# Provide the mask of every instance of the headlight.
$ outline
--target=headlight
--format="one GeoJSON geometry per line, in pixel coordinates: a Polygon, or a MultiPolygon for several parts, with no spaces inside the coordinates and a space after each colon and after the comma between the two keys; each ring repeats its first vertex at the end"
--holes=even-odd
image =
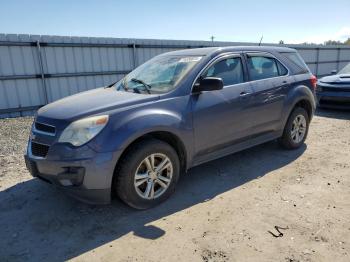
{"type": "Polygon", "coordinates": [[[81,119],[71,123],[63,132],[59,138],[59,142],[63,143],[64,142],[70,143],[75,146],[79,146],[89,141],[97,135],[106,125],[108,121],[109,117],[108,115],[103,115],[101,116],[97,116],[81,119]]]}

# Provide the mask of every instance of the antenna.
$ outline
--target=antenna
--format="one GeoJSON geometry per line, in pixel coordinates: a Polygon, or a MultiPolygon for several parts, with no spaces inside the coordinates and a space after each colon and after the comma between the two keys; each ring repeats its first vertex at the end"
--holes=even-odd
{"type": "Polygon", "coordinates": [[[260,46],[263,39],[263,35],[262,35],[260,40],[259,45],[260,46]]]}

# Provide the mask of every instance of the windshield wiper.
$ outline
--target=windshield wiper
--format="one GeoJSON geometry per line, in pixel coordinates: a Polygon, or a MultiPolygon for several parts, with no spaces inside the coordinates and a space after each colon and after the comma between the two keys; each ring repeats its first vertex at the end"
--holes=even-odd
{"type": "Polygon", "coordinates": [[[149,93],[147,94],[151,94],[151,90],[149,89],[151,89],[151,85],[150,85],[139,79],[133,78],[129,80],[131,81],[142,84],[145,88],[145,90],[149,93]]]}
{"type": "Polygon", "coordinates": [[[117,81],[115,82],[114,82],[106,86],[105,88],[110,88],[114,86],[118,81],[117,81]]]}

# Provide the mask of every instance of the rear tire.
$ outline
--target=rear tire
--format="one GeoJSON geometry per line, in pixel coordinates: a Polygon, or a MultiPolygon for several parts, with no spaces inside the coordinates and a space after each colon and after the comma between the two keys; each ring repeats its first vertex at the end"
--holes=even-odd
{"type": "Polygon", "coordinates": [[[304,142],[307,136],[309,128],[309,117],[307,112],[304,108],[298,107],[292,111],[289,117],[284,129],[283,134],[279,141],[282,146],[287,149],[296,149],[300,147],[304,142]]]}
{"type": "Polygon", "coordinates": [[[168,198],[174,191],[179,177],[180,167],[179,158],[175,150],[168,144],[160,140],[154,139],[149,139],[131,146],[121,160],[116,170],[113,186],[120,199],[130,206],[137,209],[145,209],[153,207],[159,204],[168,198]]]}

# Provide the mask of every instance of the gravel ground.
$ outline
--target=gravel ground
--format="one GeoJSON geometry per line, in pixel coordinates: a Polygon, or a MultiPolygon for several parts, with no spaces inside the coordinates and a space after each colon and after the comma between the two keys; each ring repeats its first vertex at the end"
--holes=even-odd
{"type": "Polygon", "coordinates": [[[0,119],[0,190],[3,190],[20,182],[26,181],[31,179],[25,167],[23,157],[27,144],[29,134],[31,126],[33,119],[32,117],[21,117],[23,118],[4,119],[0,119]]]}
{"type": "Polygon", "coordinates": [[[0,120],[0,257],[0,261],[39,261],[49,258],[51,262],[72,259],[78,261],[283,261],[350,261],[350,112],[330,111],[320,111],[313,120],[306,144],[298,150],[288,151],[279,148],[276,142],[271,142],[194,168],[180,180],[177,191],[169,200],[157,207],[146,211],[136,211],[115,200],[109,206],[88,206],[70,198],[46,184],[30,177],[24,166],[23,155],[32,119],[23,118],[0,120]],[[279,226],[283,236],[275,237],[271,234],[279,235],[274,226],[279,226]]]}

